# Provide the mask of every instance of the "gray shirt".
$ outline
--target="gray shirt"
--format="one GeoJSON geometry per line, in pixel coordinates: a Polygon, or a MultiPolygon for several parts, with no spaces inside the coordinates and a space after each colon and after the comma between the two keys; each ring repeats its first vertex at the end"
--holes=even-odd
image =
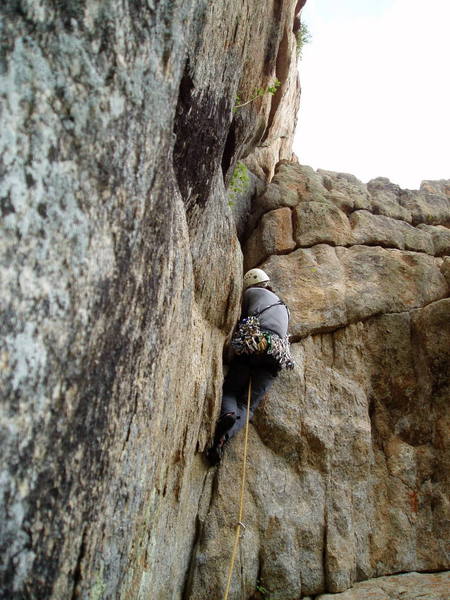
{"type": "MultiPolygon", "coordinates": [[[[274,293],[264,288],[255,287],[251,287],[244,291],[242,312],[242,316],[249,316],[259,312],[275,303],[280,301],[279,297],[274,293]]],[[[283,303],[270,308],[262,313],[259,317],[262,330],[269,330],[276,333],[281,337],[287,336],[289,316],[287,308],[283,303]]]]}

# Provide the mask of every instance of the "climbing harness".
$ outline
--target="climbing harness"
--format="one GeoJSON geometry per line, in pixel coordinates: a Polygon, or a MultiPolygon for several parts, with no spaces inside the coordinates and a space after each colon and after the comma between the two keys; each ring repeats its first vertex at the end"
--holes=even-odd
{"type": "Polygon", "coordinates": [[[245,432],[244,447],[243,463],[241,483],[240,497],[239,514],[238,521],[236,525],[236,529],[235,538],[232,555],[230,563],[226,588],[223,600],[227,600],[230,588],[232,575],[238,546],[240,537],[243,537],[246,528],[243,522],[243,513],[244,497],[246,474],[247,453],[248,445],[249,418],[250,412],[251,388],[251,378],[249,381],[247,407],[245,432]],[[241,536],[241,528],[244,530],[241,536]]]}

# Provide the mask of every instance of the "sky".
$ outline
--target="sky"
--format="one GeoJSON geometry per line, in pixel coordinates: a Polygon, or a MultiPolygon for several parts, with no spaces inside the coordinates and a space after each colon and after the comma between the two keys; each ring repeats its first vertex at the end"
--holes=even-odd
{"type": "Polygon", "coordinates": [[[386,177],[403,188],[417,189],[424,179],[450,179],[450,0],[308,0],[300,16],[311,33],[311,42],[305,45],[299,67],[302,91],[294,151],[302,164],[329,170],[351,173],[364,182],[379,176],[386,177]]]}

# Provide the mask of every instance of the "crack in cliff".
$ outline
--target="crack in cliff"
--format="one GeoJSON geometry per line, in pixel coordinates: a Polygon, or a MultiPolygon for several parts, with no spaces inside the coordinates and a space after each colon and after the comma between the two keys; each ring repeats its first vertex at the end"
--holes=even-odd
{"type": "MultiPolygon", "coordinates": [[[[322,566],[324,582],[324,589],[327,590],[328,586],[327,558],[328,533],[328,513],[327,502],[326,498],[324,503],[323,520],[323,537],[322,541],[323,545],[322,550],[322,566]]],[[[326,494],[328,491],[326,489],[326,494]]]]}
{"type": "Polygon", "coordinates": [[[73,585],[72,589],[71,600],[77,600],[79,597],[79,586],[81,582],[82,578],[81,565],[85,555],[86,551],[86,540],[87,526],[84,526],[82,533],[80,546],[73,574],[73,585]]]}
{"type": "Polygon", "coordinates": [[[230,98],[208,89],[200,91],[194,82],[194,73],[188,58],[186,62],[184,72],[180,83],[178,101],[174,123],[175,144],[173,150],[173,164],[178,184],[188,216],[194,207],[204,208],[208,200],[214,181],[212,174],[215,170],[224,151],[228,132],[232,123],[232,107],[230,98]],[[205,160],[198,160],[201,155],[205,160]]]}
{"type": "Polygon", "coordinates": [[[262,142],[266,141],[269,137],[273,122],[284,95],[283,93],[288,76],[290,67],[289,54],[289,42],[288,37],[290,33],[288,29],[286,28],[279,46],[277,55],[275,72],[277,80],[282,83],[281,87],[278,91],[278,93],[272,96],[270,112],[265,134],[262,140],[262,142]]]}
{"type": "Polygon", "coordinates": [[[181,600],[189,600],[191,596],[193,577],[195,573],[195,567],[197,552],[201,542],[206,518],[210,511],[213,500],[217,492],[218,484],[217,486],[218,469],[214,471],[212,476],[213,480],[209,492],[209,499],[208,506],[204,513],[203,517],[201,516],[202,510],[202,503],[205,492],[207,492],[207,483],[212,472],[209,468],[205,474],[202,485],[202,489],[199,497],[195,520],[195,531],[188,562],[188,566],[182,588],[181,600]]]}
{"type": "Polygon", "coordinates": [[[128,423],[126,435],[123,443],[121,452],[123,453],[128,442],[130,437],[132,424],[137,413],[138,403],[138,394],[135,390],[134,397],[134,399],[133,408],[131,412],[131,415],[128,423]]]}
{"type": "Polygon", "coordinates": [[[300,250],[306,250],[325,245],[334,248],[345,248],[347,249],[355,247],[378,247],[387,250],[396,250],[402,252],[423,255],[429,256],[436,259],[443,259],[450,256],[450,254],[431,254],[423,250],[415,250],[403,248],[396,246],[384,245],[379,242],[368,243],[370,242],[360,243],[338,244],[328,241],[320,241],[310,245],[297,245],[291,250],[286,250],[274,252],[273,254],[267,254],[265,258],[261,259],[256,266],[260,267],[266,260],[272,256],[284,255],[288,255],[300,250]]]}
{"type": "Polygon", "coordinates": [[[371,247],[380,247],[387,250],[397,250],[402,252],[406,252],[423,255],[424,254],[433,258],[443,258],[450,255],[442,254],[431,254],[424,250],[416,249],[400,248],[397,246],[382,243],[378,241],[374,242],[359,242],[344,244],[338,244],[328,241],[324,241],[322,242],[318,242],[314,244],[304,246],[298,245],[292,252],[299,249],[310,249],[316,246],[321,245],[327,245],[331,247],[340,248],[338,247],[347,248],[351,248],[356,246],[371,247]]]}
{"type": "MultiPolygon", "coordinates": [[[[434,227],[443,227],[450,228],[450,219],[439,217],[430,222],[428,218],[416,218],[413,222],[401,217],[388,215],[379,211],[376,207],[371,206],[360,208],[341,207],[328,198],[327,201],[310,199],[306,200],[301,198],[301,193],[299,193],[299,199],[297,203],[289,205],[281,203],[277,205],[273,205],[266,207],[262,207],[255,203],[255,208],[250,215],[252,219],[253,225],[248,233],[250,235],[253,233],[260,223],[263,216],[275,210],[282,208],[290,208],[293,213],[298,206],[319,202],[329,207],[336,208],[347,217],[351,229],[354,229],[354,224],[350,223],[349,217],[354,214],[360,212],[366,212],[375,217],[383,217],[392,221],[403,223],[410,226],[417,231],[423,231],[418,225],[431,225],[434,227]]],[[[283,185],[279,186],[278,182],[272,180],[267,187],[273,186],[280,187],[283,191],[283,185]]],[[[258,146],[264,148],[271,144],[258,146]]],[[[264,194],[256,198],[256,202],[260,197],[263,198],[264,194]]]]}

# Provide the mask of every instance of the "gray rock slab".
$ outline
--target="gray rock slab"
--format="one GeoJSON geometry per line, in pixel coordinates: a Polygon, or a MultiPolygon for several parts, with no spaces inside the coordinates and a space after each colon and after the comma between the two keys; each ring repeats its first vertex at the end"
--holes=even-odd
{"type": "Polygon", "coordinates": [[[417,228],[427,233],[431,236],[433,242],[434,248],[434,254],[437,256],[446,256],[450,255],[450,229],[441,225],[435,225],[437,226],[423,224],[419,224],[417,228]]]}
{"type": "Polygon", "coordinates": [[[414,191],[404,190],[400,196],[399,201],[402,206],[411,212],[412,218],[412,223],[415,225],[421,223],[432,225],[450,225],[450,198],[439,194],[422,191],[414,191]]]}
{"type": "Polygon", "coordinates": [[[433,240],[430,232],[414,227],[403,221],[389,217],[380,215],[374,215],[367,211],[354,211],[350,217],[350,223],[352,228],[354,243],[368,245],[377,245],[405,250],[409,250],[427,253],[431,255],[435,254],[433,240]]]}
{"type": "Polygon", "coordinates": [[[353,239],[352,232],[349,221],[345,213],[335,206],[331,204],[311,201],[312,202],[301,202],[295,209],[295,217],[294,236],[297,246],[304,247],[312,246],[316,244],[327,243],[333,245],[348,245],[352,243],[353,239]]]}
{"type": "Polygon", "coordinates": [[[317,600],[397,600],[400,598],[408,598],[408,600],[448,600],[450,585],[450,572],[431,574],[423,573],[409,573],[387,577],[382,577],[364,582],[357,583],[352,589],[338,594],[323,594],[316,597],[317,600]]]}
{"type": "Polygon", "coordinates": [[[448,284],[440,270],[441,259],[421,253],[365,246],[340,247],[334,248],[326,244],[320,244],[308,249],[298,249],[285,256],[271,256],[261,267],[268,272],[276,289],[291,308],[291,335],[302,336],[315,332],[330,330],[380,313],[405,311],[422,306],[448,295],[448,284]]]}

